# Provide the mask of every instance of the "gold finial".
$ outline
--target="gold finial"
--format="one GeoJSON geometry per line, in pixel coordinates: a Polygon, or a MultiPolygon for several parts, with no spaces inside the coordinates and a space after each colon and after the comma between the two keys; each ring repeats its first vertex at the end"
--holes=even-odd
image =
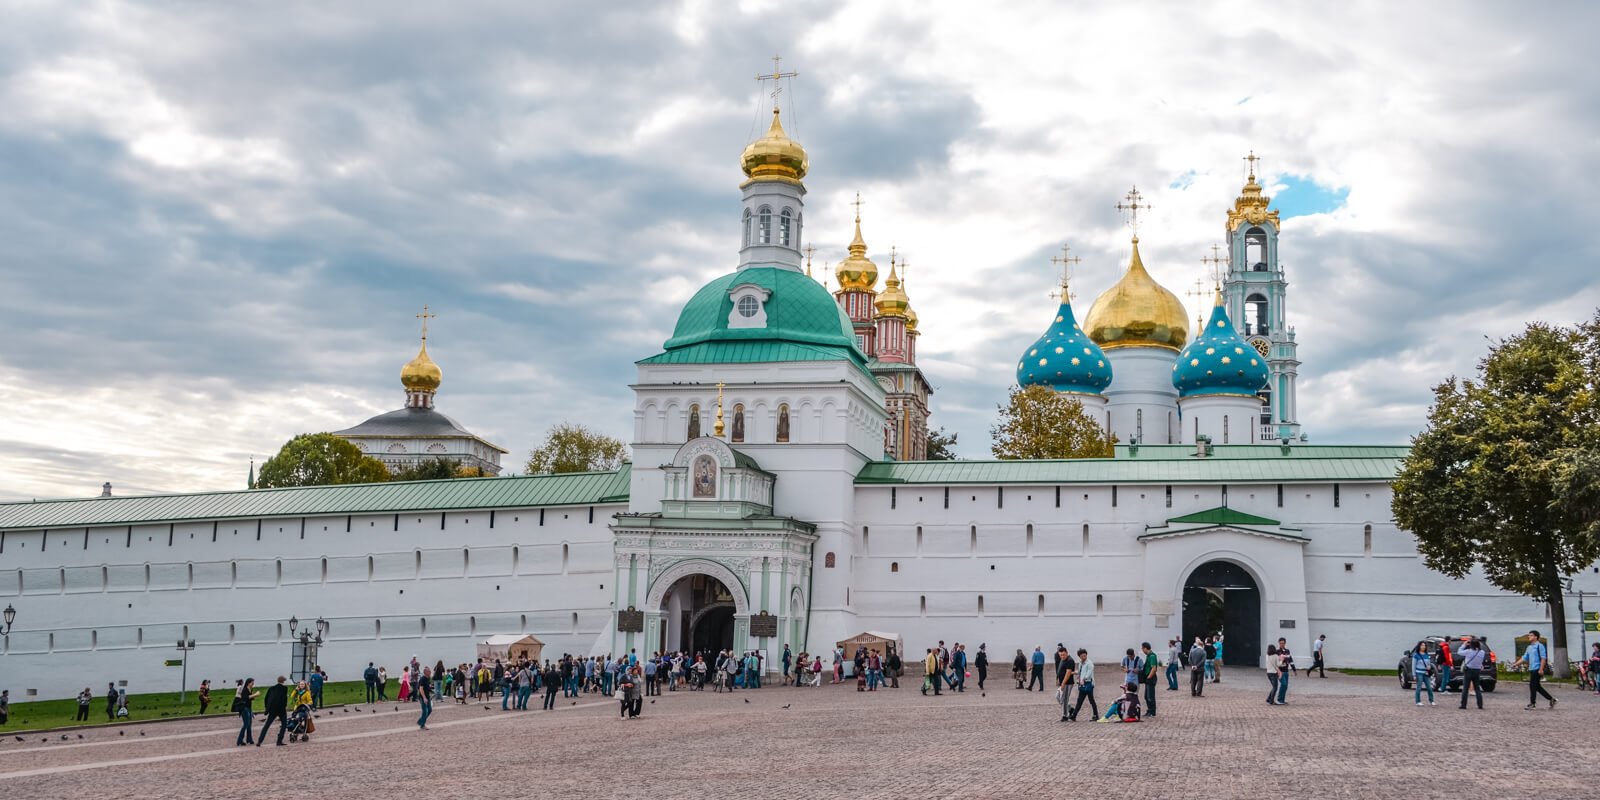
{"type": "Polygon", "coordinates": [[[427,337],[427,328],[429,319],[436,318],[436,314],[430,313],[429,306],[425,304],[422,312],[416,315],[417,318],[422,320],[421,329],[421,339],[425,344],[427,337]]]}
{"type": "Polygon", "coordinates": [[[1260,158],[1255,156],[1252,148],[1247,156],[1242,159],[1248,162],[1248,176],[1247,180],[1254,183],[1256,171],[1255,167],[1260,158]]]}
{"type": "MultiPolygon", "coordinates": [[[[1207,294],[1204,277],[1196,278],[1194,284],[1194,289],[1185,291],[1186,295],[1194,299],[1197,305],[1196,314],[1196,320],[1197,330],[1204,331],[1204,325],[1200,311],[1204,306],[1204,299],[1207,294]]],[[[1202,261],[1207,260],[1203,258],[1202,261]]]]}
{"type": "Polygon", "coordinates": [[[1215,243],[1211,244],[1212,255],[1208,257],[1202,257],[1202,262],[1206,264],[1217,294],[1217,303],[1220,304],[1222,279],[1227,270],[1224,266],[1229,263],[1229,259],[1221,255],[1221,246],[1215,243]]]}
{"type": "Polygon", "coordinates": [[[717,406],[714,424],[713,433],[715,437],[720,438],[724,435],[725,428],[723,410],[723,395],[724,383],[719,381],[717,385],[718,392],[717,399],[717,406]]]}
{"type": "Polygon", "coordinates": [[[806,256],[806,275],[813,278],[811,262],[815,247],[809,244],[804,249],[806,256]]]}
{"type": "Polygon", "coordinates": [[[1139,202],[1144,198],[1134,185],[1124,197],[1125,202],[1118,202],[1115,207],[1121,211],[1128,212],[1130,220],[1129,224],[1132,229],[1134,242],[1138,242],[1138,215],[1141,210],[1149,210],[1152,206],[1139,202]]]}
{"type": "Polygon", "coordinates": [[[773,81],[774,87],[771,95],[775,109],[782,90],[780,81],[784,78],[798,77],[798,72],[781,72],[781,56],[775,55],[771,58],[774,63],[774,71],[769,74],[759,74],[754,77],[759,83],[769,80],[773,81]]]}
{"type": "Polygon", "coordinates": [[[1051,293],[1051,297],[1058,297],[1070,300],[1073,296],[1069,288],[1069,271],[1081,262],[1081,258],[1076,256],[1069,256],[1070,244],[1064,243],[1061,250],[1062,256],[1054,256],[1049,260],[1061,268],[1060,287],[1060,293],[1051,293]]]}
{"type": "Polygon", "coordinates": [[[1229,231],[1236,231],[1243,224],[1257,225],[1270,222],[1276,228],[1279,223],[1279,210],[1269,208],[1271,199],[1263,194],[1263,188],[1257,181],[1256,168],[1260,158],[1254,154],[1252,149],[1243,159],[1248,163],[1246,182],[1234,204],[1227,214],[1227,227],[1229,231]]]}

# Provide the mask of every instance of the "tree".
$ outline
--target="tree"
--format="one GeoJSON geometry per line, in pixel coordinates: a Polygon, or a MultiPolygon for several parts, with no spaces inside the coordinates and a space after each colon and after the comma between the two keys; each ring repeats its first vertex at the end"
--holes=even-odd
{"type": "Polygon", "coordinates": [[[328,433],[298,435],[286,442],[277,454],[262,465],[256,483],[257,488],[328,485],[383,482],[390,480],[390,474],[383,461],[364,455],[353,443],[328,433]]]}
{"type": "Polygon", "coordinates": [[[1000,421],[990,430],[993,438],[992,452],[995,457],[1004,459],[1091,458],[1113,456],[1113,443],[1097,421],[1084,410],[1080,401],[1071,395],[1058,393],[1047,387],[1034,385],[1026,388],[1012,387],[1007,405],[998,407],[1000,421]]]}
{"type": "Polygon", "coordinates": [[[620,440],[592,431],[584,426],[563,422],[550,429],[543,444],[531,452],[525,470],[530,474],[544,474],[601,471],[616,469],[626,458],[626,447],[620,440]]]}
{"type": "Polygon", "coordinates": [[[927,435],[926,453],[925,460],[956,460],[954,449],[957,444],[958,433],[947,433],[942,426],[938,431],[929,431],[927,435]]]}
{"type": "Polygon", "coordinates": [[[1572,329],[1533,323],[1521,334],[1492,344],[1473,381],[1452,377],[1437,387],[1426,430],[1416,436],[1395,482],[1392,509],[1399,526],[1414,535],[1426,566],[1460,580],[1477,567],[1493,585],[1549,605],[1553,666],[1562,675],[1568,670],[1564,578],[1600,560],[1600,523],[1593,503],[1599,498],[1600,436],[1600,315],[1592,322],[1572,329]]]}
{"type": "Polygon", "coordinates": [[[450,479],[460,476],[460,464],[455,461],[440,457],[422,461],[395,474],[392,480],[401,481],[433,480],[450,479]]]}

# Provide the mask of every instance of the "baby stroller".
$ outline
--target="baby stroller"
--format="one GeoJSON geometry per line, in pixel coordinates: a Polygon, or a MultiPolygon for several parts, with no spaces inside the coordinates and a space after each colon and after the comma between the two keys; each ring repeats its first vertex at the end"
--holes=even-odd
{"type": "Polygon", "coordinates": [[[309,736],[314,730],[310,705],[301,704],[288,716],[286,725],[289,741],[293,742],[298,741],[304,742],[309,740],[309,736]]]}

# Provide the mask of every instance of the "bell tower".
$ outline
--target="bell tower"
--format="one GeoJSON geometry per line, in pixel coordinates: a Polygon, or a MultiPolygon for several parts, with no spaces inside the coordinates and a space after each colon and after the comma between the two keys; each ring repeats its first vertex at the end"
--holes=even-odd
{"type": "Polygon", "coordinates": [[[1287,324],[1286,309],[1287,280],[1279,259],[1279,211],[1269,208],[1271,198],[1264,195],[1255,171],[1259,158],[1252,152],[1243,159],[1249,164],[1246,182],[1227,216],[1228,267],[1222,290],[1227,311],[1239,333],[1267,362],[1270,374],[1267,384],[1260,392],[1263,402],[1258,441],[1294,440],[1300,436],[1295,385],[1298,365],[1294,327],[1287,324]]]}

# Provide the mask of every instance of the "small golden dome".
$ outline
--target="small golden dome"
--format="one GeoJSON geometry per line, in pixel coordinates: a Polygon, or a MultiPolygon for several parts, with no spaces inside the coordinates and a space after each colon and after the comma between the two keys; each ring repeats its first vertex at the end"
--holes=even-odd
{"type": "Polygon", "coordinates": [[[906,309],[906,329],[908,333],[917,333],[918,317],[915,311],[909,305],[906,309]]]}
{"type": "Polygon", "coordinates": [[[426,340],[424,339],[418,354],[401,369],[401,381],[407,392],[435,392],[441,384],[442,378],[441,368],[429,357],[426,348],[426,340]]]}
{"type": "Polygon", "coordinates": [[[902,283],[897,276],[895,268],[892,262],[890,272],[885,282],[885,289],[878,294],[874,304],[879,317],[892,317],[907,318],[910,307],[909,297],[902,288],[902,283]]]}
{"type": "Polygon", "coordinates": [[[806,175],[808,168],[808,157],[803,147],[788,137],[780,122],[779,110],[774,107],[772,122],[765,136],[749,144],[744,150],[741,157],[742,169],[750,180],[774,180],[798,182],[806,175]]]}
{"type": "Polygon", "coordinates": [[[878,268],[866,255],[867,246],[861,233],[859,209],[855,219],[855,235],[849,246],[849,256],[837,266],[835,272],[840,284],[840,291],[874,292],[878,275],[878,268]]]}
{"type": "Polygon", "coordinates": [[[1175,351],[1181,350],[1187,341],[1188,330],[1185,310],[1180,300],[1170,291],[1156,282],[1145,269],[1138,250],[1138,238],[1134,237],[1129,269],[1120,280],[1097,299],[1085,319],[1084,326],[1092,340],[1108,350],[1120,347],[1143,346],[1163,347],[1175,351]]]}

